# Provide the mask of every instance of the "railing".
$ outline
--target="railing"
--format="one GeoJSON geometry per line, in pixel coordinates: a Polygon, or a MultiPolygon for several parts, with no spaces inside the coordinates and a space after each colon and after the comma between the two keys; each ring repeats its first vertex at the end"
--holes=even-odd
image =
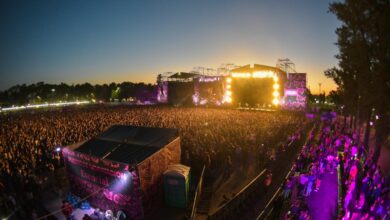
{"type": "MultiPolygon", "coordinates": [[[[257,215],[256,220],[262,219],[266,219],[269,215],[270,216],[273,210],[273,208],[271,205],[278,196],[283,193],[282,188],[283,190],[283,185],[290,176],[294,174],[294,164],[286,175],[284,179],[274,194],[268,202],[263,210],[257,215]]],[[[315,124],[310,130],[310,133],[312,133],[317,127],[315,124]]],[[[303,145],[307,145],[308,142],[312,141],[312,140],[308,138],[303,145]]],[[[289,148],[291,148],[291,146],[294,142],[293,141],[289,143],[289,148]]],[[[309,133],[307,131],[303,133],[305,134],[309,133]]],[[[298,141],[297,145],[302,143],[298,141]]],[[[301,153],[299,152],[298,152],[297,156],[301,153]]]]}
{"type": "Polygon", "coordinates": [[[340,163],[337,167],[338,183],[338,200],[337,216],[342,212],[343,206],[343,200],[344,196],[343,195],[342,179],[342,172],[341,165],[340,163]]]}
{"type": "Polygon", "coordinates": [[[229,219],[229,217],[236,213],[241,208],[240,206],[252,196],[257,194],[257,192],[262,184],[264,174],[267,170],[265,169],[249,183],[242,189],[230,200],[224,205],[221,207],[215,212],[208,217],[212,220],[217,219],[229,219]]]}
{"type": "Polygon", "coordinates": [[[280,185],[277,190],[268,202],[265,207],[262,211],[256,218],[257,219],[255,220],[264,219],[264,217],[269,216],[272,211],[273,211],[273,207],[270,206],[273,202],[282,192],[283,184],[290,176],[293,173],[294,167],[292,167],[285,177],[283,182],[280,185]]]}
{"type": "Polygon", "coordinates": [[[202,189],[203,181],[205,170],[205,166],[203,166],[203,167],[200,178],[199,179],[195,192],[194,198],[192,206],[191,214],[189,219],[194,220],[196,215],[197,208],[199,197],[200,199],[202,189]]]}
{"type": "MultiPolygon", "coordinates": [[[[213,220],[226,219],[230,219],[241,212],[246,207],[245,203],[251,200],[255,196],[259,195],[260,191],[264,188],[263,186],[264,174],[267,170],[265,169],[241,190],[230,200],[216,211],[210,215],[208,219],[213,220]]],[[[301,141],[303,139],[297,139],[288,143],[287,151],[282,154],[281,160],[287,158],[290,153],[294,151],[297,146],[303,144],[301,141]]],[[[282,185],[281,185],[278,190],[274,195],[274,196],[271,200],[267,205],[267,209],[262,210],[266,212],[270,206],[272,202],[276,197],[276,195],[280,192],[282,185]]],[[[306,127],[303,131],[301,135],[306,134],[308,131],[306,127]]],[[[285,178],[288,178],[292,171],[292,167],[288,173],[285,178]]],[[[313,131],[316,126],[312,126],[311,131],[313,131]]],[[[259,213],[264,216],[264,213],[259,213]]]]}

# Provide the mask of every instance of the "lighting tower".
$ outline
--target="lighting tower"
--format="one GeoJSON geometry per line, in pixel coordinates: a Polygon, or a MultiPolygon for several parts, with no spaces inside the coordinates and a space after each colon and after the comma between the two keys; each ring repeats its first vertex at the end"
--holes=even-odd
{"type": "Polygon", "coordinates": [[[283,59],[278,59],[277,62],[276,67],[286,72],[287,76],[288,77],[289,77],[289,73],[296,73],[295,67],[295,63],[290,60],[291,59],[285,58],[283,59]]]}
{"type": "Polygon", "coordinates": [[[321,87],[322,83],[318,83],[319,87],[319,95],[321,95],[321,87]]]}

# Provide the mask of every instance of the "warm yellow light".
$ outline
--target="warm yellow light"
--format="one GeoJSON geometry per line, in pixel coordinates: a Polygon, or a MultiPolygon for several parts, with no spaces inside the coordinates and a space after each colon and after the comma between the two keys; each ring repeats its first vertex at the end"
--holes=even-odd
{"type": "Polygon", "coordinates": [[[232,81],[232,79],[230,77],[226,79],[227,83],[231,83],[232,81]]]}
{"type": "Polygon", "coordinates": [[[230,96],[232,95],[232,92],[229,90],[227,90],[226,93],[229,97],[230,96]]]}
{"type": "Polygon", "coordinates": [[[232,77],[237,78],[250,78],[251,76],[251,74],[249,73],[232,73],[232,77]]]}
{"type": "Polygon", "coordinates": [[[275,83],[273,86],[274,90],[280,89],[279,88],[279,84],[275,83]]]}
{"type": "Polygon", "coordinates": [[[231,85],[229,83],[226,87],[227,89],[231,89],[231,85]]]}
{"type": "Polygon", "coordinates": [[[278,91],[274,91],[273,94],[274,97],[279,97],[279,92],[278,91]]]}
{"type": "Polygon", "coordinates": [[[253,72],[252,77],[255,78],[272,78],[274,75],[274,73],[270,71],[255,71],[257,72],[253,72]]]}
{"type": "Polygon", "coordinates": [[[276,75],[273,77],[274,81],[274,82],[278,82],[278,77],[276,75]]]}
{"type": "Polygon", "coordinates": [[[275,98],[272,102],[274,105],[279,105],[279,100],[275,98]]]}
{"type": "Polygon", "coordinates": [[[232,102],[232,98],[230,97],[226,97],[226,102],[231,103],[232,102]]]}

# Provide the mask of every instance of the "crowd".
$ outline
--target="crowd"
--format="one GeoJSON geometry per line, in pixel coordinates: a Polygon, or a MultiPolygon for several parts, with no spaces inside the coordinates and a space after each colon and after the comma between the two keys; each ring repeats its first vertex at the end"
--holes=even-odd
{"type": "Polygon", "coordinates": [[[345,194],[343,198],[343,205],[341,215],[343,220],[354,220],[361,219],[365,220],[376,219],[384,219],[384,216],[390,217],[387,212],[390,212],[390,205],[389,182],[386,183],[383,175],[382,175],[380,166],[373,162],[369,155],[366,155],[362,148],[357,147],[354,139],[346,135],[341,135],[338,139],[338,145],[344,147],[343,155],[340,159],[340,164],[342,176],[341,180],[343,183],[345,194]]]}
{"type": "Polygon", "coordinates": [[[221,109],[185,108],[153,107],[97,106],[83,107],[65,107],[59,110],[43,110],[12,113],[0,116],[0,213],[10,213],[16,209],[21,210],[25,220],[42,214],[42,208],[37,201],[39,193],[48,181],[49,174],[62,167],[60,148],[72,144],[89,139],[115,124],[128,124],[142,126],[178,128],[180,131],[183,163],[199,170],[203,163],[208,167],[208,172],[213,175],[217,175],[236,166],[243,166],[254,161],[261,161],[274,155],[276,145],[297,129],[304,119],[296,114],[286,113],[255,112],[221,109]]]}
{"type": "Polygon", "coordinates": [[[338,165],[341,173],[340,180],[341,191],[344,192],[339,194],[343,203],[339,210],[333,210],[339,212],[339,216],[334,218],[345,220],[352,220],[363,219],[368,220],[383,219],[390,210],[390,202],[388,183],[385,183],[385,179],[381,174],[380,168],[370,159],[365,160],[368,156],[363,146],[358,144],[356,134],[352,134],[339,122],[322,122],[318,137],[311,136],[306,146],[305,145],[296,161],[294,167],[293,175],[286,180],[281,197],[285,200],[289,201],[290,206],[284,215],[284,219],[292,219],[307,220],[312,219],[308,206],[310,194],[319,190],[324,174],[337,172],[338,165]]]}

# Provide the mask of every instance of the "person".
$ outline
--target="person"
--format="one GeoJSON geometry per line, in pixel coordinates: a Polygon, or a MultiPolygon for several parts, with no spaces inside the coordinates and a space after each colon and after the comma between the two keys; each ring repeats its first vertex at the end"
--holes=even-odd
{"type": "Polygon", "coordinates": [[[265,192],[264,190],[265,195],[267,195],[269,189],[272,183],[272,175],[271,171],[267,171],[266,177],[264,181],[264,188],[265,192]]]}
{"type": "Polygon", "coordinates": [[[83,218],[81,219],[84,220],[92,220],[92,219],[88,214],[84,214],[83,218]]]}
{"type": "Polygon", "coordinates": [[[92,214],[90,216],[91,219],[94,220],[98,220],[99,218],[99,210],[97,207],[92,214]]]}
{"type": "Polygon", "coordinates": [[[67,220],[71,220],[73,219],[72,214],[73,216],[73,208],[68,202],[64,200],[63,202],[62,200],[62,212],[66,218],[67,220]]]}
{"type": "Polygon", "coordinates": [[[107,210],[105,213],[105,219],[108,220],[114,220],[115,218],[112,210],[107,210]]]}
{"type": "Polygon", "coordinates": [[[310,196],[312,189],[313,184],[315,180],[315,176],[312,172],[308,177],[307,185],[306,188],[305,195],[306,197],[310,196]]]}
{"type": "Polygon", "coordinates": [[[292,187],[292,183],[293,185],[292,180],[290,176],[285,183],[284,187],[283,196],[284,199],[287,199],[290,195],[292,187]]]}
{"type": "Polygon", "coordinates": [[[298,193],[300,196],[304,194],[304,192],[307,182],[308,182],[308,178],[306,174],[305,173],[301,173],[303,174],[300,174],[299,178],[298,193]]]}
{"type": "Polygon", "coordinates": [[[125,220],[126,218],[126,214],[121,210],[118,211],[116,216],[117,220],[125,220]]]}

